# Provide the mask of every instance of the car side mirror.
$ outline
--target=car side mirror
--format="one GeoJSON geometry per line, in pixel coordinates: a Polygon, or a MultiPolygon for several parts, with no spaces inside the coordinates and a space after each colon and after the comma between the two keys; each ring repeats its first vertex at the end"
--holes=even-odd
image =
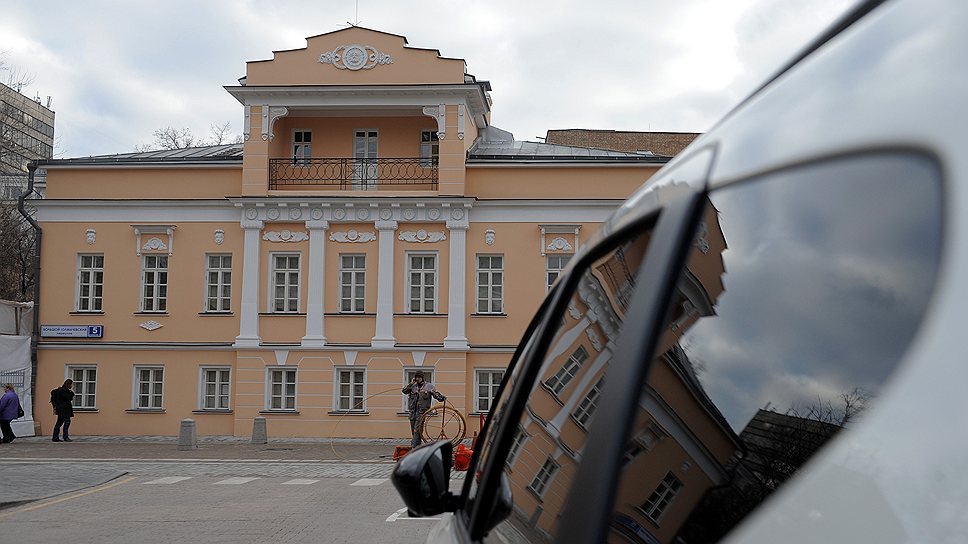
{"type": "Polygon", "coordinates": [[[403,499],[411,515],[417,517],[431,516],[455,510],[455,496],[449,491],[453,444],[446,440],[439,440],[420,447],[411,451],[400,460],[395,468],[391,477],[394,486],[403,499]]]}

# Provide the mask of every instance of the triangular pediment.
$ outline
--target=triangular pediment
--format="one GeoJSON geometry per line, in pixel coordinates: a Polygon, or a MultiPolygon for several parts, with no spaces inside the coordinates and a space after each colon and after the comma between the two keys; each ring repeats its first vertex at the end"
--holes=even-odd
{"type": "Polygon", "coordinates": [[[271,60],[247,62],[246,85],[406,85],[429,84],[464,84],[465,60],[442,57],[438,50],[407,47],[406,37],[359,27],[350,27],[344,29],[307,38],[306,48],[274,52],[271,60]]]}

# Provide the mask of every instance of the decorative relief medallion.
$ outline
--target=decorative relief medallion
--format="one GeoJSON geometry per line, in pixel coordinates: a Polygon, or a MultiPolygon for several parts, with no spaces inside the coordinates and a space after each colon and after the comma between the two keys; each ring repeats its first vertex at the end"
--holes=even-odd
{"type": "Polygon", "coordinates": [[[374,241],[376,240],[376,235],[371,232],[359,232],[354,229],[350,229],[349,231],[343,232],[332,232],[329,237],[331,241],[343,243],[360,243],[374,241]]]}
{"type": "Polygon", "coordinates": [[[417,243],[431,243],[446,240],[446,235],[442,232],[429,232],[423,229],[416,231],[409,231],[399,232],[398,240],[417,243]]]}
{"type": "Polygon", "coordinates": [[[301,218],[302,214],[302,210],[300,208],[296,207],[293,207],[289,208],[289,215],[290,219],[297,219],[301,218]]]}
{"type": "Polygon", "coordinates": [[[362,220],[366,220],[369,216],[369,210],[366,208],[358,208],[356,214],[357,219],[362,220]]]}
{"type": "Polygon", "coordinates": [[[578,309],[573,302],[568,306],[568,311],[572,318],[577,320],[581,317],[581,313],[578,309]]]}
{"type": "Polygon", "coordinates": [[[311,216],[313,220],[318,220],[322,219],[323,215],[323,210],[319,208],[314,208],[311,212],[311,216]]]}
{"type": "Polygon", "coordinates": [[[300,231],[295,232],[287,230],[281,231],[268,231],[263,234],[263,239],[268,241],[277,242],[301,242],[309,239],[308,233],[300,231]]]}
{"type": "Polygon", "coordinates": [[[266,215],[268,219],[273,220],[277,220],[280,216],[280,212],[278,208],[270,208],[266,211],[266,215]]]}
{"type": "Polygon", "coordinates": [[[141,327],[149,331],[153,331],[158,329],[162,327],[163,325],[153,320],[151,320],[140,324],[140,328],[141,327]]]}
{"type": "Polygon", "coordinates": [[[493,245],[495,241],[496,232],[492,229],[489,229],[485,231],[485,243],[488,245],[493,245]]]}
{"type": "Polygon", "coordinates": [[[403,210],[402,215],[405,220],[412,220],[415,218],[416,214],[416,210],[412,208],[407,208],[403,210]]]}
{"type": "Polygon", "coordinates": [[[341,220],[343,220],[346,216],[346,210],[343,208],[338,208],[333,211],[333,215],[334,219],[341,220]]]}
{"type": "Polygon", "coordinates": [[[87,229],[86,232],[86,243],[89,245],[93,245],[96,241],[96,233],[95,229],[87,229]]]}
{"type": "Polygon", "coordinates": [[[142,251],[156,251],[167,250],[168,246],[159,238],[155,237],[151,237],[142,247],[142,251]]]}
{"type": "Polygon", "coordinates": [[[592,345],[596,351],[601,351],[603,346],[600,338],[597,333],[594,329],[589,328],[586,329],[586,333],[592,345]]]}
{"type": "Polygon", "coordinates": [[[430,220],[436,220],[440,218],[441,216],[441,212],[439,208],[432,208],[428,210],[427,215],[430,220]]]}
{"type": "Polygon", "coordinates": [[[258,211],[254,208],[247,208],[245,212],[245,214],[246,218],[250,220],[255,220],[256,219],[258,215],[258,211]]]}
{"type": "Polygon", "coordinates": [[[379,215],[382,220],[387,220],[391,219],[392,215],[392,211],[388,208],[384,208],[380,210],[380,214],[379,215]]]}
{"type": "Polygon", "coordinates": [[[392,56],[379,52],[374,46],[353,44],[340,46],[329,52],[323,53],[320,57],[319,62],[325,64],[333,64],[337,69],[354,71],[371,69],[379,65],[393,64],[392,56]]]}
{"type": "Polygon", "coordinates": [[[457,220],[463,219],[465,212],[463,208],[455,208],[451,210],[451,218],[457,220]]]}
{"type": "Polygon", "coordinates": [[[552,251],[573,251],[573,246],[563,237],[555,237],[547,246],[547,250],[552,251]]]}
{"type": "Polygon", "coordinates": [[[224,231],[221,229],[216,229],[214,232],[214,241],[216,245],[222,245],[224,242],[224,231]]]}

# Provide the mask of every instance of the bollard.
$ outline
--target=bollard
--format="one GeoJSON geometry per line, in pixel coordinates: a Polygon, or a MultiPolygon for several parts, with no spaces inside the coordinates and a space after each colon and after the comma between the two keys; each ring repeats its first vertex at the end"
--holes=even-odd
{"type": "Polygon", "coordinates": [[[197,447],[197,441],[195,421],[193,419],[187,418],[180,421],[180,429],[178,445],[178,450],[181,451],[191,450],[197,447]]]}
{"type": "Polygon", "coordinates": [[[251,444],[267,444],[266,418],[262,416],[256,416],[253,421],[253,427],[252,431],[251,444]]]}

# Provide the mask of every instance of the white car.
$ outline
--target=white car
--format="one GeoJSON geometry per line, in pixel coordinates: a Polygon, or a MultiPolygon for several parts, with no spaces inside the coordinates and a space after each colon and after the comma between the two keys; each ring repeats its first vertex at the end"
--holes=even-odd
{"type": "Polygon", "coordinates": [[[639,542],[643,543],[770,542],[968,542],[968,426],[963,391],[968,379],[966,303],[968,299],[968,150],[968,1],[890,0],[864,3],[826,33],[632,196],[575,258],[537,314],[519,347],[459,492],[450,491],[451,443],[438,442],[413,451],[398,464],[393,481],[414,516],[449,512],[430,534],[430,542],[639,542]]]}

